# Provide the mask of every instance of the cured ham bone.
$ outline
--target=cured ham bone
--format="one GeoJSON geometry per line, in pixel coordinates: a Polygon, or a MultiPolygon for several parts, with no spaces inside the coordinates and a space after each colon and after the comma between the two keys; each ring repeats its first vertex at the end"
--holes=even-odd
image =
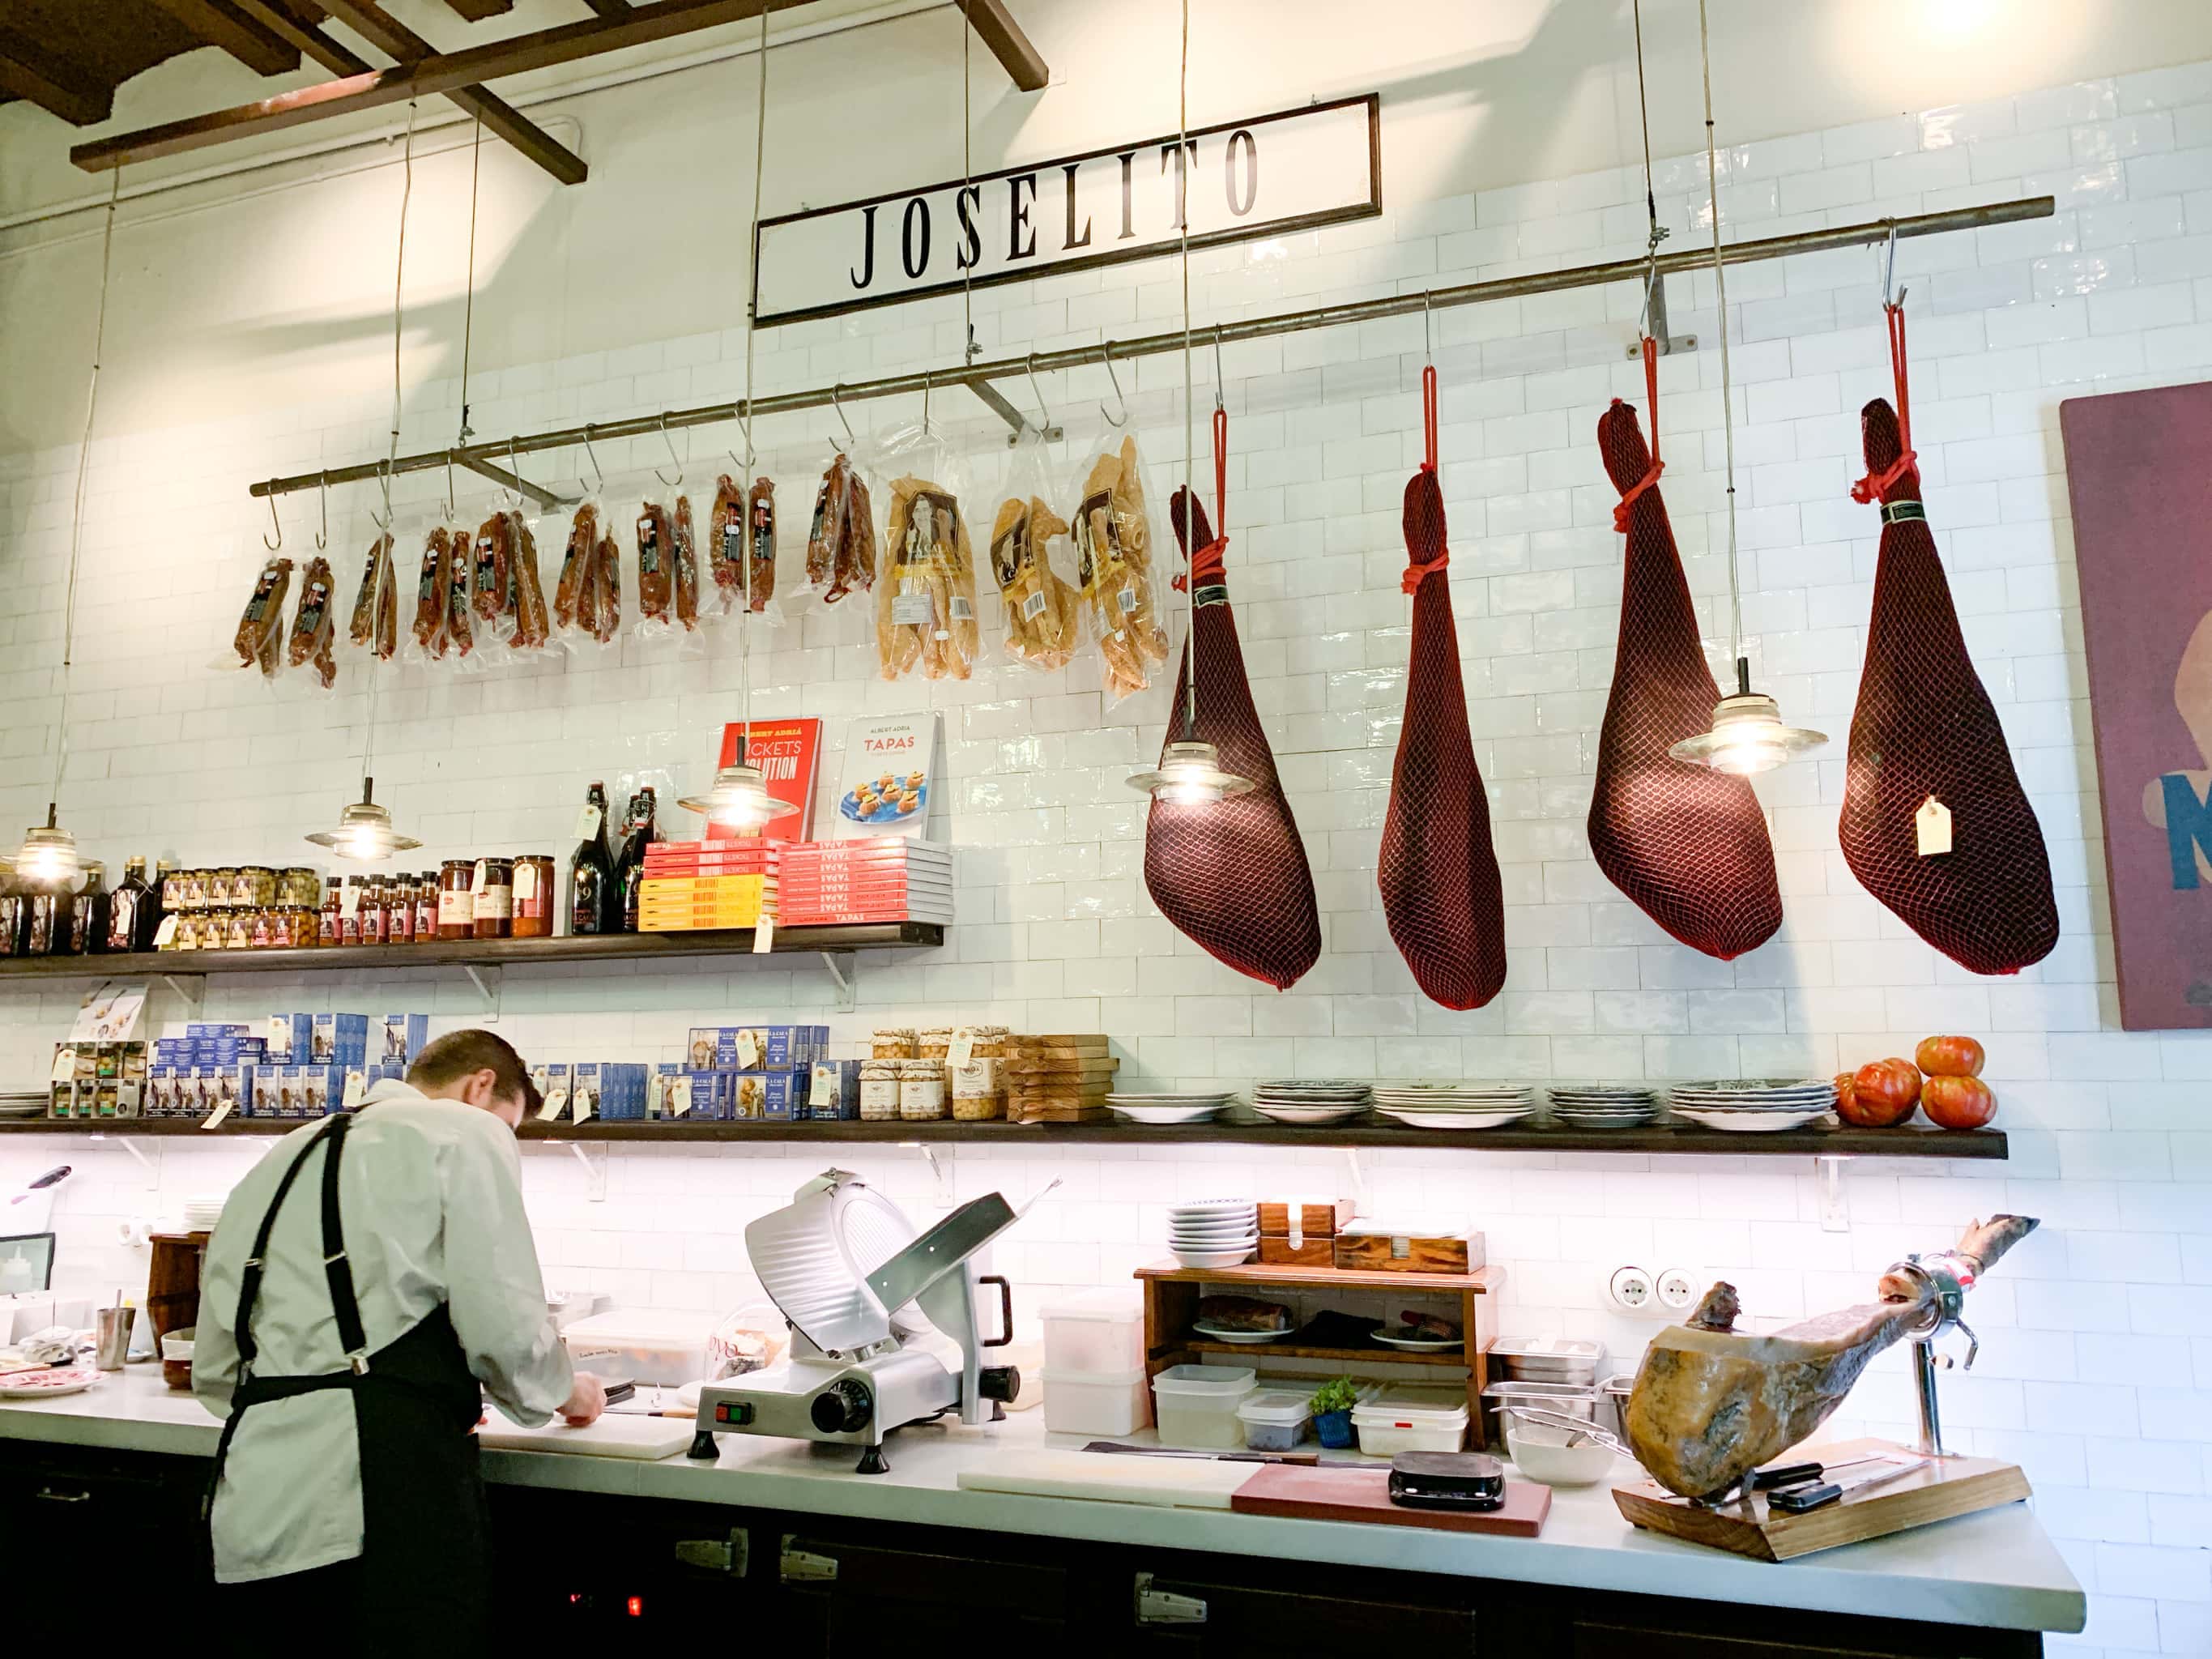
{"type": "MultiPolygon", "coordinates": [[[[1667,1489],[1692,1498],[1716,1496],[1811,1434],[1838,1407],[1873,1358],[1923,1327],[1933,1306],[1929,1285],[1911,1277],[1891,1273],[1880,1281],[1881,1301],[1832,1312],[1764,1336],[1735,1332],[1736,1292],[1725,1282],[1714,1285],[1686,1324],[1662,1331],[1644,1353],[1623,1419],[1626,1437],[1642,1467],[1667,1489]]],[[[1963,1283],[1977,1279],[2039,1224],[2035,1218],[2001,1214],[1968,1226],[1957,1249],[1963,1283]]]]}
{"type": "Polygon", "coordinates": [[[1783,921],[1776,866],[1764,811],[1745,778],[1671,757],[1672,744],[1707,731],[1719,696],[1702,648],[1691,596],[1656,481],[1662,468],[1656,452],[1656,351],[1644,341],[1656,442],[1648,453],[1632,405],[1617,398],[1598,422],[1598,438],[1607,474],[1624,495],[1614,520],[1626,537],[1622,605],[1612,685],[1601,731],[1588,835],[1595,861],[1610,881],[1677,941],[1726,962],[1771,939],[1783,921]]]}
{"type": "Polygon", "coordinates": [[[2047,851],[2035,813],[2021,786],[2000,722],[1968,654],[1924,507],[1911,441],[1902,309],[1893,306],[1889,310],[1898,407],[1877,398],[1861,412],[1868,477],[1852,491],[1855,500],[1881,500],[1883,525],[1864,666],[1850,732],[1838,842],[1850,869],[1865,889],[1929,943],[1975,974],[2012,974],[2050,954],[2060,933],[2047,851]],[[1917,816],[1931,799],[1949,813],[1950,849],[1922,854],[1917,816]]]}

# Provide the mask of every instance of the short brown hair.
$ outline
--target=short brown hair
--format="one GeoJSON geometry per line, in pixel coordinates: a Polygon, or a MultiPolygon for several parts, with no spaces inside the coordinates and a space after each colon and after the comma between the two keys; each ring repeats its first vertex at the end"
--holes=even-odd
{"type": "Polygon", "coordinates": [[[520,1097],[526,1114],[536,1112],[542,1100],[520,1055],[504,1039],[486,1030],[471,1028],[448,1033],[428,1044],[410,1067],[406,1081],[417,1087],[441,1088],[484,1070],[494,1073],[495,1094],[501,1097],[520,1097]]]}

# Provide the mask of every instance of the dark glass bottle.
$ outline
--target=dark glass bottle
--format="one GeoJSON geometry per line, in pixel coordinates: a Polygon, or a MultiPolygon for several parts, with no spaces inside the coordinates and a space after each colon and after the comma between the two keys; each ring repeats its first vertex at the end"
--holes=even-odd
{"type": "Polygon", "coordinates": [[[19,957],[27,953],[30,905],[28,890],[18,881],[10,878],[0,883],[0,957],[19,957]]]}
{"type": "Polygon", "coordinates": [[[110,896],[108,919],[99,950],[114,954],[151,949],[153,895],[146,878],[146,860],[142,855],[127,859],[125,877],[110,896]]]}
{"type": "Polygon", "coordinates": [[[641,787],[632,799],[621,854],[617,864],[616,875],[622,908],[622,932],[637,933],[647,847],[659,838],[656,821],[656,791],[649,786],[641,787]]]}
{"type": "Polygon", "coordinates": [[[82,955],[106,951],[111,911],[111,896],[106,888],[104,864],[96,860],[85,863],[86,882],[83,890],[76,895],[71,912],[70,954],[82,955]]]}
{"type": "Polygon", "coordinates": [[[146,921],[143,940],[137,948],[145,950],[155,949],[155,939],[163,918],[180,908],[173,881],[178,867],[173,860],[157,860],[155,873],[149,883],[153,898],[150,918],[146,921]]]}
{"type": "Polygon", "coordinates": [[[26,954],[36,956],[69,955],[72,933],[73,896],[64,884],[49,882],[33,884],[31,888],[31,915],[29,940],[26,954]]]}
{"type": "Polygon", "coordinates": [[[604,782],[593,781],[587,791],[587,809],[593,809],[593,830],[581,838],[571,860],[568,885],[568,933],[575,936],[594,935],[619,930],[619,910],[612,905],[617,893],[613,863],[608,850],[607,802],[604,782]]]}

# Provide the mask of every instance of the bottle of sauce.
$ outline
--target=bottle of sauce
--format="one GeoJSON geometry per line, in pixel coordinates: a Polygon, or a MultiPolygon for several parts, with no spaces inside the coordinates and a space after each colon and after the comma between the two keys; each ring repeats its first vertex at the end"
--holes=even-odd
{"type": "Polygon", "coordinates": [[[357,929],[360,943],[365,945],[382,945],[387,942],[389,896],[384,877],[378,875],[368,878],[363,889],[357,913],[357,929]]]}
{"type": "Polygon", "coordinates": [[[579,820],[580,842],[571,861],[568,888],[568,933],[576,937],[618,931],[619,911],[611,917],[609,902],[615,891],[612,861],[608,851],[606,833],[607,803],[604,782],[595,781],[588,787],[586,804],[579,820]]]}
{"type": "Polygon", "coordinates": [[[76,896],[71,918],[70,954],[82,955],[106,951],[111,913],[111,896],[106,889],[104,864],[92,860],[84,865],[87,879],[83,890],[76,896]]]}
{"type": "Polygon", "coordinates": [[[413,943],[416,913],[414,877],[404,872],[395,873],[392,881],[386,923],[386,944],[391,945],[406,945],[413,943]]]}
{"type": "Polygon", "coordinates": [[[74,896],[65,884],[56,882],[34,884],[32,890],[31,942],[27,954],[42,956],[70,954],[74,896]]]}
{"type": "Polygon", "coordinates": [[[489,857],[478,860],[474,867],[471,895],[473,937],[481,940],[512,937],[514,900],[513,860],[503,857],[489,857]]]}
{"type": "Polygon", "coordinates": [[[325,946],[336,946],[341,943],[343,935],[343,908],[342,880],[337,877],[327,878],[319,915],[318,933],[319,943],[325,946]]]}
{"type": "Polygon", "coordinates": [[[617,866],[616,877],[622,908],[622,932],[637,933],[646,848],[659,838],[655,818],[656,803],[654,788],[647,785],[633,796],[622,852],[617,866]]]}
{"type": "Polygon", "coordinates": [[[146,860],[141,855],[127,859],[125,877],[109,897],[108,921],[99,951],[112,953],[131,952],[150,948],[152,929],[146,925],[153,911],[152,894],[146,879],[146,860]]]}
{"type": "Polygon", "coordinates": [[[339,923],[339,944],[349,946],[360,944],[359,909],[362,893],[362,878],[356,875],[343,878],[340,893],[339,923]]]}
{"type": "Polygon", "coordinates": [[[441,941],[474,939],[474,862],[468,860],[448,860],[441,863],[435,937],[441,941]]]}
{"type": "Polygon", "coordinates": [[[414,943],[434,943],[438,937],[438,913],[441,902],[435,872],[425,871],[416,875],[413,893],[415,916],[414,943]]]}

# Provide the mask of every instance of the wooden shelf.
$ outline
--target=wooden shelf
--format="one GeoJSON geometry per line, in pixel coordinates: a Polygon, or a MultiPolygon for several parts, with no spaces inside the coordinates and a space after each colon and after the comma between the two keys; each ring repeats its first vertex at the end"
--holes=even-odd
{"type": "MultiPolygon", "coordinates": [[[[386,946],[348,946],[280,950],[165,951],[0,959],[0,981],[10,978],[104,978],[264,972],[293,973],[442,966],[501,968],[532,964],[750,954],[755,931],[738,929],[520,939],[447,941],[386,946]]],[[[935,948],[944,945],[945,926],[934,923],[895,922],[859,925],[779,927],[772,942],[775,953],[935,948]]]]}
{"type": "Polygon", "coordinates": [[[1313,1358],[1343,1363],[1373,1362],[1465,1368],[1468,1363],[1462,1352],[1415,1352],[1395,1350],[1379,1344],[1359,1347],[1313,1347],[1287,1343],[1236,1344],[1191,1336],[1178,1340],[1177,1347],[1194,1352],[1238,1356],[1247,1358],[1313,1358]]]}
{"type": "MultiPolygon", "coordinates": [[[[1763,1134],[1731,1133],[1689,1126],[1613,1130],[1531,1127],[1478,1131],[1429,1131],[1389,1125],[1304,1129],[1224,1122],[1164,1127],[1126,1123],[1015,1125],[1000,1122],[613,1121],[594,1119],[582,1125],[527,1123],[521,1138],[721,1144],[860,1143],[981,1144],[1042,1150],[1054,1146],[1231,1145],[1722,1156],[1869,1156],[1891,1158],[2002,1159],[2008,1156],[2005,1133],[1997,1129],[1952,1132],[1932,1128],[1799,1130],[1763,1134]]],[[[199,1133],[196,1122],[181,1120],[53,1121],[0,1119],[0,1133],[127,1128],[132,1133],[199,1133]]],[[[233,1119],[211,1133],[283,1133],[298,1120],[233,1119]]]]}
{"type": "MultiPolygon", "coordinates": [[[[1137,1279],[1225,1284],[1242,1282],[1266,1285],[1352,1290],[1392,1290],[1411,1294],[1469,1291],[1478,1294],[1494,1293],[1504,1280],[1504,1268],[1492,1263],[1468,1273],[1424,1273],[1352,1271],[1302,1266],[1252,1263],[1226,1268],[1199,1269],[1168,1260],[1134,1270],[1137,1279]]],[[[1377,1348],[1372,1358],[1401,1351],[1377,1348]]]]}

